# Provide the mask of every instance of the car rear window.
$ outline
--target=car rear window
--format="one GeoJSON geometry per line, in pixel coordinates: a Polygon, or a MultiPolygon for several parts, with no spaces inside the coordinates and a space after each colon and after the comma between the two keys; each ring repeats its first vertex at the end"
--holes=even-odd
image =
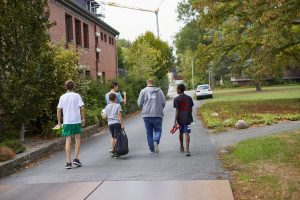
{"type": "Polygon", "coordinates": [[[205,86],[198,86],[198,88],[196,88],[200,90],[209,89],[209,86],[203,85],[205,86]]]}

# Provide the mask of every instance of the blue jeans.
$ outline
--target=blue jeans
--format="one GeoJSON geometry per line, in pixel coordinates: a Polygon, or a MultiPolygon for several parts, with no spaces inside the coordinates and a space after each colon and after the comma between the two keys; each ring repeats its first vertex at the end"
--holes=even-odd
{"type": "Polygon", "coordinates": [[[158,117],[144,117],[144,122],[147,134],[147,140],[150,151],[154,151],[154,147],[153,143],[156,142],[159,144],[161,136],[162,130],[162,118],[158,117]]]}

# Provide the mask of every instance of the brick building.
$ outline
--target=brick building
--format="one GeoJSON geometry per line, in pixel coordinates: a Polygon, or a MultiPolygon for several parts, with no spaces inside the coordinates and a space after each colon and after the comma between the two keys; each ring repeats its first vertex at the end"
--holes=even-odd
{"type": "Polygon", "coordinates": [[[119,34],[119,32],[98,18],[97,11],[99,4],[92,0],[49,0],[48,4],[50,12],[50,22],[54,22],[54,26],[51,27],[49,31],[50,33],[52,42],[65,44],[66,49],[70,47],[70,45],[76,46],[80,53],[80,57],[79,64],[84,70],[87,76],[94,78],[99,78],[103,80],[116,78],[117,74],[117,56],[115,39],[119,34]]]}

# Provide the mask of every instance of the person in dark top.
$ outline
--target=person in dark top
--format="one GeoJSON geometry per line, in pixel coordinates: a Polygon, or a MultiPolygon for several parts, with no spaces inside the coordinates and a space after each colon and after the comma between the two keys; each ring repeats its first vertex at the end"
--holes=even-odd
{"type": "Polygon", "coordinates": [[[174,128],[178,123],[180,132],[179,136],[180,146],[180,151],[184,153],[183,139],[183,135],[185,135],[186,144],[186,148],[185,150],[186,156],[190,156],[189,145],[190,142],[191,124],[193,121],[192,112],[192,108],[194,105],[192,98],[184,93],[185,89],[185,88],[184,84],[179,84],[177,87],[177,92],[179,95],[174,100],[174,108],[176,108],[176,113],[175,115],[174,128]]]}

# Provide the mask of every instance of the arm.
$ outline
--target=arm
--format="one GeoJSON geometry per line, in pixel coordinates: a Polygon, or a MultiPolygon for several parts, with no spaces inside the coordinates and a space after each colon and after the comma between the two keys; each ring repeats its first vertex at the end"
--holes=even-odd
{"type": "Polygon", "coordinates": [[[57,108],[57,115],[58,125],[61,126],[61,110],[63,109],[57,108]]]}
{"type": "Polygon", "coordinates": [[[122,112],[120,111],[118,111],[118,118],[120,122],[122,130],[123,128],[124,130],[124,125],[122,116],[122,112]]]}
{"type": "Polygon", "coordinates": [[[82,123],[81,123],[84,128],[85,124],[85,110],[84,106],[82,106],[80,107],[81,115],[81,119],[82,123]]]}
{"type": "Polygon", "coordinates": [[[141,91],[138,98],[138,102],[137,102],[139,107],[142,109],[143,107],[144,102],[144,98],[143,91],[141,91]]]}
{"type": "Polygon", "coordinates": [[[126,92],[123,92],[124,97],[123,102],[124,106],[125,105],[127,101],[126,98],[126,92]]]}
{"type": "Polygon", "coordinates": [[[173,102],[173,106],[176,110],[175,115],[174,125],[175,127],[177,123],[178,113],[178,108],[177,103],[176,99],[177,101],[176,97],[173,102]]]}
{"type": "Polygon", "coordinates": [[[174,122],[174,126],[178,125],[177,124],[178,110],[176,107],[175,119],[174,122]]]}
{"type": "Polygon", "coordinates": [[[161,89],[160,91],[162,99],[163,108],[164,108],[166,104],[165,101],[165,97],[163,92],[162,91],[161,89]]]}

